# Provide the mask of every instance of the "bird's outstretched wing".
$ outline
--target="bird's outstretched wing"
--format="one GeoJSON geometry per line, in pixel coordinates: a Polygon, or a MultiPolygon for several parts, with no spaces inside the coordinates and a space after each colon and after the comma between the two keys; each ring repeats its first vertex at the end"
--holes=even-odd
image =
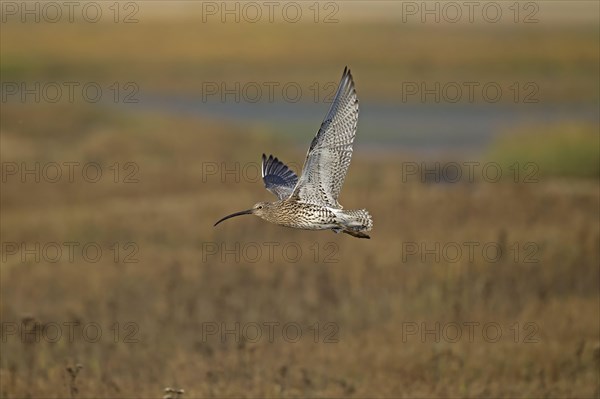
{"type": "Polygon", "coordinates": [[[356,132],[359,110],[358,100],[350,70],[346,67],[330,109],[309,148],[300,179],[294,189],[293,196],[300,201],[342,209],[337,200],[343,184],[350,163],[353,150],[352,146],[356,132]]]}
{"type": "Polygon", "coordinates": [[[288,198],[292,194],[293,190],[297,183],[298,179],[297,175],[290,169],[276,158],[271,155],[267,158],[264,153],[262,156],[262,176],[266,189],[273,193],[281,200],[288,198]]]}

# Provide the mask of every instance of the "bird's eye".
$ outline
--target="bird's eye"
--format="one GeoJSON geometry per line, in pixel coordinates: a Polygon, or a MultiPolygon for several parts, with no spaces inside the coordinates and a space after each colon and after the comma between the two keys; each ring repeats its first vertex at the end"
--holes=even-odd
{"type": "Polygon", "coordinates": [[[258,209],[262,209],[263,207],[264,206],[260,205],[259,204],[258,209]]]}

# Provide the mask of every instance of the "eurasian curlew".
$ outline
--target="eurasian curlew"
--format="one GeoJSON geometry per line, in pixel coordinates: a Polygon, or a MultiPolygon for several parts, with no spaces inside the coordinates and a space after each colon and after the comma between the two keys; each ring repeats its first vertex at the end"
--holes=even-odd
{"type": "Polygon", "coordinates": [[[359,107],[351,71],[346,67],[344,71],[333,102],[309,148],[300,178],[283,163],[271,155],[267,158],[264,153],[262,157],[262,178],[267,189],[280,199],[274,202],[259,202],[250,209],[228,215],[216,222],[214,226],[229,218],[247,214],[254,214],[267,221],[288,227],[313,230],[323,230],[330,229],[337,233],[343,232],[359,238],[370,238],[365,232],[371,231],[373,225],[371,216],[365,209],[357,210],[344,210],[337,200],[350,164],[357,126],[359,107]]]}

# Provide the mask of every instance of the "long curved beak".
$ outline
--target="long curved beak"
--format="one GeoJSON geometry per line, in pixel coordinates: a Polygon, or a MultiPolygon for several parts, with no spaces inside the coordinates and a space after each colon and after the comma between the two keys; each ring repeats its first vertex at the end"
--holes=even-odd
{"type": "Polygon", "coordinates": [[[213,227],[226,220],[233,217],[250,214],[253,214],[253,209],[248,209],[250,210],[246,210],[234,213],[224,217],[215,223],[213,227]]]}

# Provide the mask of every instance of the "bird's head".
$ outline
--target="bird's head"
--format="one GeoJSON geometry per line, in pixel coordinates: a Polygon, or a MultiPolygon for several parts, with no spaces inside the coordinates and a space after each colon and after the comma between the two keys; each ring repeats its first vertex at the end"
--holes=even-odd
{"type": "Polygon", "coordinates": [[[274,208],[274,204],[270,202],[258,202],[251,208],[247,210],[242,211],[231,214],[224,217],[215,223],[214,226],[218,225],[220,223],[230,218],[243,215],[253,214],[263,219],[267,220],[271,220],[271,216],[274,208]]]}

